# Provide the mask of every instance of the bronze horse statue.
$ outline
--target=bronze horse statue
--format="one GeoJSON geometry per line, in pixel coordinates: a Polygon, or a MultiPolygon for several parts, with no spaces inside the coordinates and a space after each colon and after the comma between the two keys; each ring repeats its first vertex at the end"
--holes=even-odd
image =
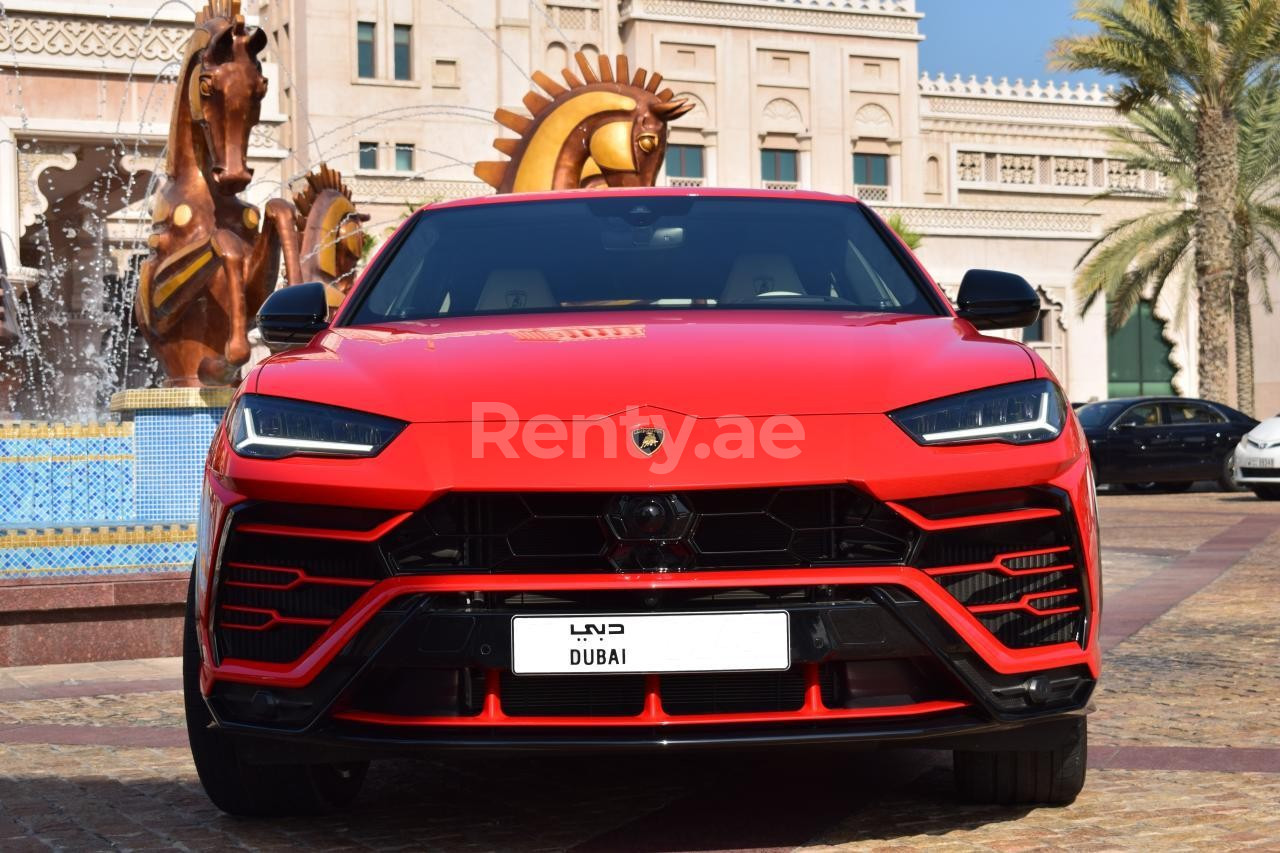
{"type": "Polygon", "coordinates": [[[665,155],[668,123],[690,111],[695,104],[675,97],[670,89],[659,90],[663,76],[639,69],[630,77],[627,58],[619,55],[615,62],[601,55],[596,69],[582,52],[574,54],[581,77],[570,68],[563,69],[564,86],[540,71],[533,74],[533,79],[546,94],[531,90],[523,99],[533,118],[502,109],[493,114],[499,123],[520,135],[518,139],[498,138],[493,146],[512,159],[476,163],[474,173],[501,193],[530,192],[598,186],[653,186],[665,155]]]}
{"type": "Polygon", "coordinates": [[[300,261],[303,281],[320,281],[324,283],[331,310],[338,306],[354,282],[356,267],[363,254],[365,243],[363,225],[370,215],[357,212],[351,200],[351,190],[344,184],[340,173],[321,163],[319,169],[305,176],[306,186],[294,196],[297,229],[301,236],[300,261]]]}
{"type": "MultiPolygon", "coordinates": [[[[138,323],[167,375],[166,386],[232,385],[251,352],[247,334],[249,322],[277,281],[282,254],[287,284],[303,281],[299,228],[295,206],[281,197],[268,200],[262,213],[236,196],[248,186],[253,174],[246,161],[249,137],[268,87],[257,56],[266,45],[266,33],[259,28],[247,29],[238,0],[212,0],[197,16],[177,80],[178,90],[170,125],[165,182],[153,200],[152,253],[142,265],[136,303],[138,323]]],[[[310,207],[310,214],[328,222],[336,197],[310,207]]],[[[349,209],[332,220],[336,232],[355,213],[348,198],[338,195],[349,209]]],[[[330,239],[335,243],[344,238],[335,233],[330,239]]]]}

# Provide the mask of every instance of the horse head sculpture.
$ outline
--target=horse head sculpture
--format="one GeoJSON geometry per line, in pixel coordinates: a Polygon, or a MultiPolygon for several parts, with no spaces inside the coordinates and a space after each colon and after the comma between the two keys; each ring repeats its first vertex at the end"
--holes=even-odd
{"type": "MultiPolygon", "coordinates": [[[[198,14],[185,51],[170,126],[165,181],[153,198],[152,253],[142,265],[135,311],[142,331],[165,370],[169,386],[234,383],[251,353],[246,329],[269,291],[276,286],[282,257],[288,285],[302,281],[299,232],[307,232],[317,255],[327,258],[325,246],[344,247],[359,241],[360,221],[338,174],[320,166],[320,197],[308,198],[308,211],[300,220],[293,204],[282,198],[269,199],[262,211],[236,196],[249,185],[253,173],[247,163],[249,138],[268,88],[258,57],[267,42],[263,30],[246,26],[238,0],[211,0],[198,14]]],[[[331,276],[316,276],[335,283],[349,278],[354,261],[335,253],[331,276]]]]}
{"type": "Polygon", "coordinates": [[[354,281],[356,267],[363,254],[365,237],[362,224],[369,219],[369,215],[357,212],[351,200],[351,190],[345,185],[339,172],[322,163],[318,170],[306,175],[306,187],[294,196],[294,204],[297,209],[297,224],[301,237],[300,258],[303,280],[324,282],[331,308],[337,307],[354,281]]]}
{"type": "Polygon", "coordinates": [[[511,160],[478,162],[474,173],[500,193],[540,191],[597,186],[653,186],[665,155],[668,123],[693,109],[694,103],[675,99],[671,89],[658,90],[663,76],[640,69],[630,78],[627,58],[600,56],[597,71],[582,52],[574,54],[581,76],[567,67],[562,73],[566,85],[561,85],[539,70],[532,77],[545,94],[532,90],[522,99],[532,118],[501,108],[494,113],[496,121],[520,135],[518,139],[500,138],[493,145],[511,160]]]}
{"type": "Polygon", "coordinates": [[[239,10],[240,0],[213,0],[196,18],[196,29],[188,43],[181,78],[184,83],[188,114],[202,131],[196,143],[203,146],[203,160],[212,186],[218,193],[234,195],[247,187],[254,173],[246,164],[249,134],[259,120],[261,103],[267,92],[268,84],[257,57],[267,43],[266,33],[260,28],[248,29],[239,10]]]}

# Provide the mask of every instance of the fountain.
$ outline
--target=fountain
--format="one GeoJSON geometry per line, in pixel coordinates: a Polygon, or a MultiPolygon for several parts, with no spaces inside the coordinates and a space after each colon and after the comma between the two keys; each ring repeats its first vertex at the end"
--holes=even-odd
{"type": "MultiPolygon", "coordinates": [[[[267,84],[258,60],[268,36],[239,15],[239,0],[209,0],[186,33],[180,61],[167,61],[146,93],[137,138],[121,133],[109,144],[79,147],[23,141],[51,165],[32,183],[47,203],[19,248],[10,233],[0,232],[18,268],[0,266],[0,397],[27,420],[0,421],[0,665],[100,656],[99,642],[114,640],[105,654],[171,653],[177,646],[177,616],[198,534],[195,526],[205,451],[253,351],[253,317],[270,290],[304,281],[323,281],[335,309],[351,286],[371,229],[389,227],[358,211],[340,173],[323,164],[307,174],[253,182],[246,156],[267,84]],[[162,84],[174,87],[167,142],[162,148],[141,132],[155,90],[162,84]],[[17,611],[54,642],[5,642],[6,615],[17,611]],[[87,620],[78,608],[89,599],[106,601],[133,643],[122,646],[110,622],[87,620]],[[29,607],[51,607],[49,619],[29,618],[29,607]],[[247,187],[258,192],[256,204],[240,196],[247,187]]],[[[519,136],[494,142],[509,160],[474,164],[475,172],[500,192],[653,184],[666,150],[667,123],[693,108],[642,68],[631,75],[624,57],[592,64],[579,52],[562,85],[539,71],[527,76],[541,89],[524,96],[530,117],[499,108],[493,119],[519,136]]],[[[489,120],[479,108],[426,103],[367,116],[366,123],[439,113],[489,120]]],[[[358,130],[352,126],[308,137],[318,159],[347,146],[358,130]]],[[[10,24],[0,3],[0,37],[10,24]]]]}

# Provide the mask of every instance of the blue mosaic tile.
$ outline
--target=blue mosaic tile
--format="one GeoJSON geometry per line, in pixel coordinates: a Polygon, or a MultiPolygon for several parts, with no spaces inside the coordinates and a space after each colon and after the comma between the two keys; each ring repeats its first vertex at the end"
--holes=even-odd
{"type": "MultiPolygon", "coordinates": [[[[134,456],[133,438],[129,435],[89,437],[41,435],[17,438],[9,436],[0,438],[0,523],[79,523],[96,519],[132,520],[134,516],[132,483],[134,456]]],[[[0,430],[1,436],[13,430],[0,430]]]]}
{"type": "Polygon", "coordinates": [[[194,519],[197,514],[203,469],[208,449],[222,416],[221,409],[142,409],[135,414],[135,453],[134,488],[137,519],[143,521],[166,519],[194,519]]]}
{"type": "Polygon", "coordinates": [[[85,528],[46,528],[0,532],[0,580],[131,574],[149,574],[187,570],[195,556],[195,525],[124,525],[116,524],[85,528]]]}

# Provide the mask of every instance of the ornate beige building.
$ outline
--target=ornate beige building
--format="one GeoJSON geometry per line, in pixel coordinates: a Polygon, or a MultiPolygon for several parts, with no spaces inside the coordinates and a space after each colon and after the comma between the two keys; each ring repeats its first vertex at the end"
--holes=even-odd
{"type": "MultiPolygon", "coordinates": [[[[1107,225],[1144,208],[1161,189],[1159,175],[1129,172],[1112,156],[1104,128],[1118,120],[1105,92],[1095,89],[923,75],[918,62],[921,14],[905,0],[262,0],[257,19],[269,34],[267,71],[274,83],[254,147],[257,198],[272,195],[322,159],[347,174],[360,206],[374,214],[370,232],[380,238],[418,203],[490,192],[471,172],[473,161],[492,158],[491,140],[503,130],[490,119],[495,106],[518,108],[533,69],[559,70],[574,51],[625,53],[633,65],[660,71],[678,96],[695,99],[698,107],[673,125],[664,183],[681,186],[801,187],[860,196],[886,216],[897,212],[922,238],[921,258],[945,287],[953,288],[971,266],[1019,271],[1041,289],[1043,321],[1025,334],[1078,400],[1162,390],[1196,393],[1195,307],[1181,311],[1175,299],[1143,310],[1119,336],[1107,336],[1100,303],[1082,315],[1071,287],[1076,260],[1107,225]]],[[[57,240],[61,219],[78,215],[69,200],[107,163],[129,191],[110,196],[107,241],[122,265],[145,213],[138,203],[163,136],[172,92],[163,75],[172,71],[190,13],[176,3],[131,10],[112,4],[89,15],[80,4],[8,0],[0,29],[0,229],[11,272],[30,260],[46,229],[57,240]]],[[[1268,415],[1280,409],[1280,341],[1274,318],[1257,313],[1258,409],[1268,415]]],[[[66,296],[73,302],[89,291],[70,277],[66,296]]],[[[87,248],[66,237],[67,251],[87,248]]]]}

